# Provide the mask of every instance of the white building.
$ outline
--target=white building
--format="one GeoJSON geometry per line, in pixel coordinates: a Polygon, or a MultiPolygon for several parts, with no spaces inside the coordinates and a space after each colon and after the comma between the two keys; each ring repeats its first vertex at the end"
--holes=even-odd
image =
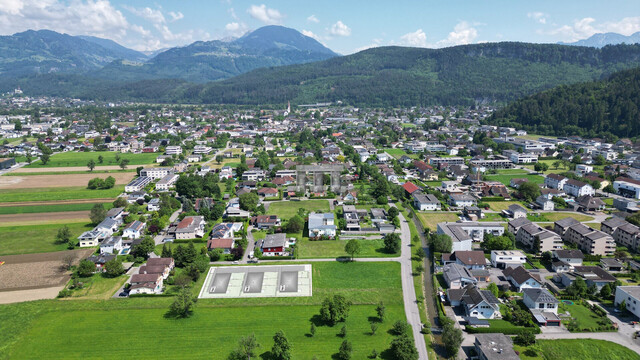
{"type": "Polygon", "coordinates": [[[166,191],[177,182],[179,176],[175,174],[168,174],[157,182],[155,186],[155,189],[159,191],[166,191]]]}
{"type": "Polygon", "coordinates": [[[620,177],[615,180],[613,184],[614,189],[621,195],[627,197],[631,197],[635,199],[640,199],[640,181],[635,180],[628,178],[620,177]]]}
{"type": "Polygon", "coordinates": [[[526,255],[522,251],[516,250],[492,250],[491,253],[491,263],[493,267],[500,268],[513,267],[522,266],[526,263],[527,259],[526,255]]]}
{"type": "Polygon", "coordinates": [[[129,193],[144,190],[145,186],[152,182],[152,178],[145,176],[140,176],[140,177],[133,179],[130,183],[125,186],[125,192],[129,193]]]}
{"type": "Polygon", "coordinates": [[[182,150],[181,146],[167,146],[165,149],[165,154],[168,155],[177,155],[182,154],[182,150]]]}
{"type": "Polygon", "coordinates": [[[141,177],[145,176],[150,178],[154,180],[157,179],[161,179],[170,174],[174,174],[174,169],[170,168],[145,168],[140,171],[140,175],[141,177]]]}
{"type": "Polygon", "coordinates": [[[588,195],[595,196],[595,191],[592,186],[588,184],[578,180],[573,179],[569,179],[565,184],[563,189],[567,195],[578,197],[588,195]]]}
{"type": "Polygon", "coordinates": [[[624,301],[626,305],[626,309],[634,315],[640,319],[640,286],[617,286],[616,289],[614,304],[618,306],[624,301]]]}

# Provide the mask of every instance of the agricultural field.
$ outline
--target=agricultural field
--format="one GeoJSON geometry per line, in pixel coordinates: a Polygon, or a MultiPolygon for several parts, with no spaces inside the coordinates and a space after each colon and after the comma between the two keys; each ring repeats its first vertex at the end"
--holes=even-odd
{"type": "MultiPolygon", "coordinates": [[[[333,240],[311,241],[307,238],[303,238],[297,245],[298,253],[298,258],[302,259],[313,258],[328,258],[349,257],[349,255],[344,251],[347,240],[333,240]]],[[[384,242],[381,238],[374,240],[359,240],[361,248],[361,252],[354,257],[396,257],[400,255],[399,253],[391,254],[384,251],[384,242]]]]}
{"type": "Polygon", "coordinates": [[[282,219],[287,220],[297,214],[299,208],[302,208],[309,212],[329,212],[329,202],[325,199],[314,199],[316,200],[296,201],[288,201],[270,202],[266,213],[270,215],[273,214],[278,215],[282,219]]]}
{"type": "Polygon", "coordinates": [[[0,215],[0,226],[17,226],[30,225],[53,224],[64,224],[69,223],[84,222],[89,220],[89,211],[71,211],[67,212],[41,213],[19,214],[12,214],[0,215]]]}
{"type": "Polygon", "coordinates": [[[374,348],[380,353],[388,348],[392,338],[388,331],[396,320],[405,319],[400,282],[400,265],[396,263],[313,263],[313,296],[303,298],[199,299],[192,316],[184,320],[165,317],[172,298],[138,298],[83,301],[69,301],[49,300],[0,306],[0,358],[89,358],[95,356],[97,348],[103,358],[117,358],[129,356],[133,348],[138,349],[136,358],[178,358],[188,353],[190,358],[225,358],[235,347],[240,337],[254,333],[260,346],[258,355],[268,359],[273,335],[278,330],[283,330],[293,347],[293,359],[330,358],[336,353],[343,339],[337,335],[343,323],[332,327],[322,324],[318,317],[320,304],[326,295],[343,293],[353,304],[345,324],[348,330],[347,338],[353,345],[353,359],[365,359],[374,348]],[[375,304],[382,300],[385,304],[387,316],[375,335],[371,335],[370,321],[375,321],[375,304]],[[308,334],[312,322],[318,327],[314,337],[308,334]],[[137,329],[126,336],[122,336],[122,329],[137,329]],[[164,337],[158,333],[172,333],[170,342],[164,337]]]}
{"type": "Polygon", "coordinates": [[[0,189],[13,189],[42,188],[43,186],[52,187],[79,187],[86,186],[90,180],[97,177],[105,179],[109,176],[114,177],[117,185],[124,185],[130,182],[136,174],[135,172],[120,172],[109,174],[101,174],[85,173],[81,174],[47,175],[13,176],[0,176],[0,189]]]}
{"type": "MultiPolygon", "coordinates": [[[[89,211],[97,202],[86,202],[84,203],[54,203],[42,205],[10,206],[0,206],[0,215],[17,214],[49,213],[64,212],[89,211]]],[[[107,202],[102,205],[108,210],[113,207],[111,203],[107,202]]]]}
{"type": "Polygon", "coordinates": [[[67,152],[55,154],[51,156],[49,162],[44,166],[40,160],[36,160],[31,164],[26,166],[26,168],[40,168],[71,167],[86,167],[89,160],[93,159],[96,163],[96,168],[103,166],[117,166],[119,165],[115,158],[117,154],[120,159],[129,159],[129,166],[143,165],[155,163],[155,159],[161,154],[157,153],[143,153],[139,154],[127,153],[106,152],[67,152]],[[103,157],[103,163],[99,163],[98,159],[99,155],[103,157]]]}
{"type": "Polygon", "coordinates": [[[36,188],[26,189],[0,189],[0,203],[23,202],[28,202],[32,201],[36,202],[85,199],[105,199],[105,201],[113,201],[124,189],[124,185],[117,185],[113,188],[104,190],[90,190],[85,187],[87,186],[79,187],[36,188]]]}
{"type": "Polygon", "coordinates": [[[452,212],[416,212],[417,215],[421,222],[424,228],[428,228],[432,231],[436,231],[438,223],[445,222],[454,222],[460,219],[457,214],[452,212]]]}
{"type": "Polygon", "coordinates": [[[640,355],[625,347],[608,341],[592,339],[559,339],[557,340],[538,340],[535,345],[531,347],[514,346],[514,350],[519,351],[521,360],[543,360],[552,359],[575,360],[599,360],[603,359],[612,360],[640,360],[640,355]],[[531,349],[534,347],[539,350],[531,349]]]}
{"type": "Polygon", "coordinates": [[[67,225],[71,231],[72,237],[76,237],[85,231],[90,230],[94,227],[88,224],[88,219],[82,222],[70,223],[66,221],[62,223],[56,224],[16,226],[2,226],[0,223],[0,255],[24,254],[59,251],[67,249],[67,244],[55,244],[55,237],[58,231],[63,225],[67,225]]]}

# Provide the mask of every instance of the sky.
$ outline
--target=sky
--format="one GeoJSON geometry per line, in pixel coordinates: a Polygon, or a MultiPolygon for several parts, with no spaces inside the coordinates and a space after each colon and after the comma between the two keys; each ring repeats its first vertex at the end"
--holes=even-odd
{"type": "Polygon", "coordinates": [[[571,42],[587,38],[596,33],[613,32],[629,35],[640,30],[640,2],[633,0],[604,1],[600,0],[540,0],[532,1],[510,0],[449,0],[445,1],[407,0],[382,1],[378,0],[274,0],[270,1],[212,0],[205,1],[187,0],[0,0],[0,35],[9,35],[30,29],[47,29],[74,35],[91,35],[110,39],[135,50],[148,51],[189,44],[195,41],[222,39],[239,36],[265,25],[281,25],[295,29],[317,40],[338,53],[349,54],[372,47],[394,45],[435,48],[483,42],[514,41],[544,43],[571,42]]]}

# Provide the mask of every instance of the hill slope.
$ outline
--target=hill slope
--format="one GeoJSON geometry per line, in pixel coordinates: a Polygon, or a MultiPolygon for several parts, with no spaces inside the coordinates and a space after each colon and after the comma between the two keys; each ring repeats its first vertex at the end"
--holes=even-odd
{"type": "Polygon", "coordinates": [[[586,39],[577,41],[572,43],[560,43],[565,45],[586,46],[601,48],[607,45],[615,45],[624,43],[629,44],[640,43],[640,32],[637,32],[628,36],[616,33],[601,33],[595,34],[590,37],[586,39]]]}
{"type": "Polygon", "coordinates": [[[634,137],[640,135],[640,68],[617,72],[605,80],[558,87],[517,101],[493,114],[487,123],[498,125],[516,126],[538,134],[563,136],[576,135],[593,137],[611,134],[621,137],[634,137]]]}
{"type": "Polygon", "coordinates": [[[217,41],[199,41],[184,47],[176,47],[160,53],[143,65],[118,62],[109,65],[96,74],[100,78],[132,80],[139,79],[177,78],[198,83],[229,78],[259,68],[305,63],[327,59],[338,55],[314,39],[303,35],[296,30],[279,26],[265,26],[231,42],[217,41]]]}

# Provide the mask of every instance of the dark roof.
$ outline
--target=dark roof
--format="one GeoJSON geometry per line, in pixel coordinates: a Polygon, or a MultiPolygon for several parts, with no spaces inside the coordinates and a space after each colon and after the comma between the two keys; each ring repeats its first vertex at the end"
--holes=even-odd
{"type": "Polygon", "coordinates": [[[486,265],[486,259],[483,251],[455,251],[453,254],[456,260],[460,261],[463,265],[486,265]]]}
{"type": "Polygon", "coordinates": [[[512,277],[519,285],[530,279],[533,279],[540,283],[542,282],[540,278],[539,274],[534,274],[529,272],[528,270],[521,266],[516,267],[509,267],[504,270],[503,273],[505,277],[512,277]]]}
{"type": "Polygon", "coordinates": [[[571,217],[567,217],[559,220],[554,223],[554,224],[559,226],[563,228],[566,228],[573,225],[581,223],[575,219],[571,217]]]}
{"type": "Polygon", "coordinates": [[[556,258],[565,258],[578,259],[582,259],[584,258],[584,254],[579,250],[573,249],[571,250],[554,250],[554,252],[556,256],[556,258]]]}
{"type": "Polygon", "coordinates": [[[535,288],[524,288],[523,291],[523,295],[531,298],[534,302],[555,303],[560,303],[549,291],[545,289],[535,288]]]}

